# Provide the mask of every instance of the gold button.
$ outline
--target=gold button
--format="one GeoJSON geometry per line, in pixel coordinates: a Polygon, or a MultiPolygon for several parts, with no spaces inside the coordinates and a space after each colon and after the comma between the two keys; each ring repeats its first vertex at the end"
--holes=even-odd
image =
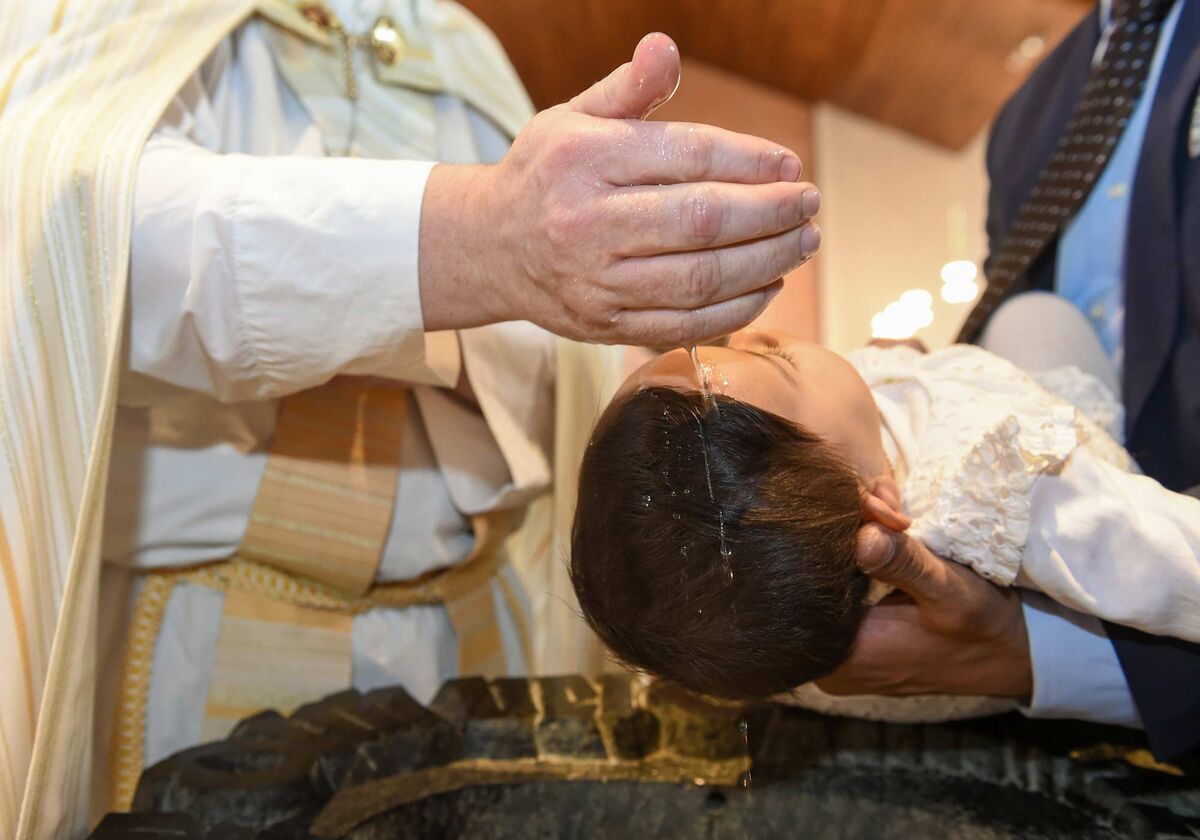
{"type": "Polygon", "coordinates": [[[407,51],[407,46],[403,33],[394,23],[391,19],[385,16],[378,19],[371,30],[371,46],[379,60],[387,66],[393,66],[402,60],[407,51]]]}

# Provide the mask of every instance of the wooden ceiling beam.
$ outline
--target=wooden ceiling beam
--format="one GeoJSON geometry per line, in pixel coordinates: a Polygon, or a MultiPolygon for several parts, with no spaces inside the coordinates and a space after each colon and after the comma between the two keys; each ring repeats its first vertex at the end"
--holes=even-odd
{"type": "Polygon", "coordinates": [[[656,29],[674,36],[684,54],[810,102],[825,100],[945,146],[960,149],[979,131],[1037,62],[1017,66],[1009,60],[1025,39],[1036,36],[1049,51],[1094,5],[1088,0],[760,0],[463,0],[499,37],[539,108],[565,100],[628,59],[639,38],[656,29]]]}

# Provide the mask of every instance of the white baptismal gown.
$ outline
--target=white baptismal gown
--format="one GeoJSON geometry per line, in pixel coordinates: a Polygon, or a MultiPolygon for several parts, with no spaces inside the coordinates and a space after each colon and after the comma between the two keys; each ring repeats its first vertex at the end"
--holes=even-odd
{"type": "MultiPolygon", "coordinates": [[[[1200,638],[1200,612],[1195,602],[1200,586],[1200,502],[1170,492],[1140,474],[1122,445],[1123,409],[1113,394],[1093,376],[1068,367],[1031,375],[1002,358],[972,346],[960,345],[927,355],[908,348],[865,348],[848,357],[871,389],[880,411],[883,444],[896,472],[906,512],[914,519],[909,533],[941,556],[964,564],[999,585],[1033,588],[1076,610],[1162,634],[1200,638]],[[1163,576],[1181,584],[1167,600],[1162,585],[1143,586],[1145,571],[1140,559],[1153,551],[1163,576]]],[[[808,684],[783,699],[822,712],[893,721],[935,721],[985,715],[1018,707],[1015,701],[976,697],[833,697],[808,684]]]]}

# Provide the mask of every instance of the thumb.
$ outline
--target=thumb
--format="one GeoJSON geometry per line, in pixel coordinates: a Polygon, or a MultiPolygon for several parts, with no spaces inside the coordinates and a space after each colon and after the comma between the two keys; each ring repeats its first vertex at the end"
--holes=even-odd
{"type": "Polygon", "coordinates": [[[952,584],[948,576],[945,562],[928,550],[920,541],[873,523],[868,523],[859,530],[856,546],[856,563],[862,572],[872,578],[896,587],[918,601],[937,601],[946,596],[952,584]]]}
{"type": "Polygon", "coordinates": [[[598,117],[620,119],[643,119],[672,96],[678,87],[681,71],[678,49],[671,38],[662,33],[651,33],[643,38],[636,47],[632,61],[619,67],[608,76],[572,99],[568,105],[574,110],[598,117]]]}

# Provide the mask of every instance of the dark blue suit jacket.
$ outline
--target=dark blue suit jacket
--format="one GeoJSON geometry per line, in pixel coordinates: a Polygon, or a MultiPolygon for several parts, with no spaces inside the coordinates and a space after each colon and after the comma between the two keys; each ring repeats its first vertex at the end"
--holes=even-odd
{"type": "MultiPolygon", "coordinates": [[[[1144,470],[1170,489],[1181,490],[1200,484],[1200,160],[1189,156],[1188,128],[1196,117],[1200,77],[1200,0],[1182,0],[1184,4],[1156,94],[1132,191],[1129,229],[1111,234],[1126,237],[1124,401],[1127,407],[1127,445],[1144,470]]],[[[990,185],[988,232],[993,251],[997,249],[1067,125],[1087,79],[1100,33],[1098,15],[1089,16],[1039,67],[998,116],[988,150],[990,185]]],[[[1155,755],[1171,758],[1200,744],[1200,645],[1150,635],[1109,623],[1106,628],[1119,657],[1155,755]]],[[[1024,288],[1054,288],[1056,249],[1052,248],[1031,268],[1024,288]]],[[[1129,557],[1125,562],[1152,562],[1152,558],[1129,557]]]]}

